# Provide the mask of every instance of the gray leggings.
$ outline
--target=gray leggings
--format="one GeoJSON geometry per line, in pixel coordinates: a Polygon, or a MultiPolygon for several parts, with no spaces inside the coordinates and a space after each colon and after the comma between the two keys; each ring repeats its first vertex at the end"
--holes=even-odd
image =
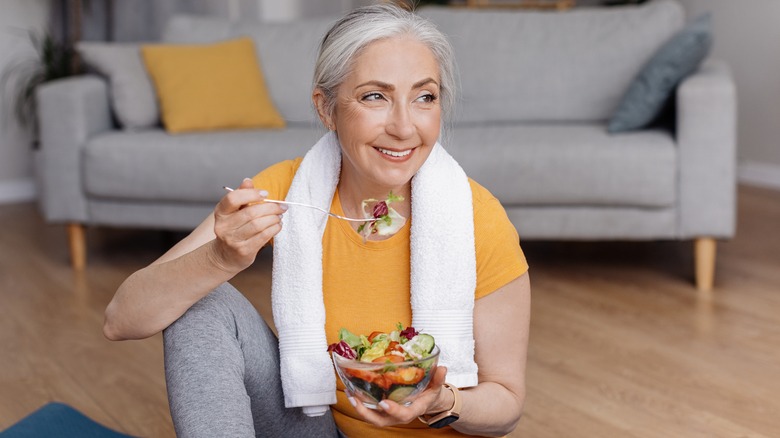
{"type": "Polygon", "coordinates": [[[300,408],[288,409],[284,407],[279,365],[278,340],[248,300],[232,286],[225,283],[195,304],[181,317],[164,331],[165,370],[170,409],[177,437],[339,437],[331,412],[319,417],[305,417],[300,408]]]}

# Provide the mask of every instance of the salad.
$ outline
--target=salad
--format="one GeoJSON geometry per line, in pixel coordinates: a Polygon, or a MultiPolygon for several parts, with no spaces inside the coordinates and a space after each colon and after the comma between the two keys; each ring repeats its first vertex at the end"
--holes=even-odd
{"type": "Polygon", "coordinates": [[[372,234],[377,234],[381,236],[387,236],[397,233],[404,225],[407,219],[400,215],[397,211],[390,207],[390,203],[404,201],[403,196],[395,195],[391,191],[385,200],[367,199],[362,201],[361,205],[364,215],[368,220],[358,227],[357,232],[362,236],[365,241],[368,236],[372,234]]]}
{"type": "Polygon", "coordinates": [[[412,327],[405,328],[399,323],[394,331],[388,332],[374,331],[368,336],[355,334],[344,328],[339,331],[339,342],[330,345],[327,350],[332,353],[337,372],[347,388],[362,400],[366,406],[373,408],[381,400],[388,399],[401,403],[410,403],[409,399],[426,388],[438,359],[438,349],[432,336],[424,333],[420,333],[412,327]]]}

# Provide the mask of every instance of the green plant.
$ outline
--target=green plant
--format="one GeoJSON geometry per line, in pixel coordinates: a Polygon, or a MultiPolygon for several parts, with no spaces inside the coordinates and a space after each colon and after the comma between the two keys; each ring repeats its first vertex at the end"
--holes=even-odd
{"type": "MultiPolygon", "coordinates": [[[[91,0],[51,0],[51,6],[60,5],[60,16],[63,28],[70,31],[60,39],[55,38],[49,33],[39,34],[32,31],[26,32],[25,36],[34,49],[34,55],[12,62],[0,75],[0,92],[5,109],[11,109],[17,122],[28,131],[33,147],[37,147],[38,139],[38,124],[35,94],[37,87],[46,82],[83,73],[83,68],[74,46],[81,38],[83,11],[89,12],[91,8],[91,0]]],[[[107,0],[107,15],[113,12],[113,0],[107,0]]]]}
{"type": "Polygon", "coordinates": [[[57,41],[48,34],[42,36],[29,31],[29,41],[35,50],[34,55],[12,63],[4,70],[0,79],[0,89],[4,94],[9,93],[9,97],[4,96],[3,102],[10,103],[14,116],[21,126],[29,132],[35,146],[37,139],[37,125],[35,92],[38,86],[46,82],[82,73],[81,69],[75,61],[77,55],[74,49],[70,46],[57,41]]]}

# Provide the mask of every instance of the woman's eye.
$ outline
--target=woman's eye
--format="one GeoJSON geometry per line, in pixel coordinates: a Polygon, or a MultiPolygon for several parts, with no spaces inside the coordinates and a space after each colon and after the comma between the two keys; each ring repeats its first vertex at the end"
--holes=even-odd
{"type": "Polygon", "coordinates": [[[365,101],[376,101],[384,99],[381,93],[369,93],[364,95],[363,94],[362,100],[365,101]]]}
{"type": "Polygon", "coordinates": [[[436,101],[437,97],[434,95],[429,93],[421,96],[416,100],[421,101],[427,103],[432,103],[436,101]]]}

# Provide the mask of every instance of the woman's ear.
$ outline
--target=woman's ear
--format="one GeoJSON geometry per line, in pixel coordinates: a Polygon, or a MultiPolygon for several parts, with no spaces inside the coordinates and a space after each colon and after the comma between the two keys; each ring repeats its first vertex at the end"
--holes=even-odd
{"type": "Polygon", "coordinates": [[[327,129],[332,131],[335,130],[335,126],[332,120],[330,115],[326,109],[326,99],[324,93],[321,89],[318,88],[314,90],[312,97],[313,103],[318,113],[320,119],[323,124],[327,129]]]}

